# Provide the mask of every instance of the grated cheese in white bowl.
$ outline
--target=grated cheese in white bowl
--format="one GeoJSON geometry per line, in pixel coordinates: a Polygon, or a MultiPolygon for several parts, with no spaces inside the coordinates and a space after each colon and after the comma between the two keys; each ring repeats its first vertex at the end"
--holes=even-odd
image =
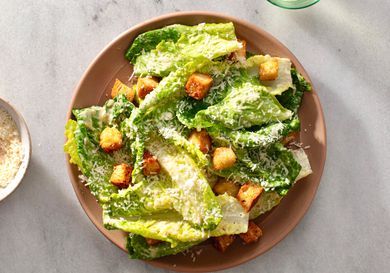
{"type": "Polygon", "coordinates": [[[15,122],[12,118],[7,112],[0,108],[0,187],[5,188],[10,181],[14,178],[20,167],[22,161],[23,155],[22,144],[20,135],[17,127],[15,122]]]}

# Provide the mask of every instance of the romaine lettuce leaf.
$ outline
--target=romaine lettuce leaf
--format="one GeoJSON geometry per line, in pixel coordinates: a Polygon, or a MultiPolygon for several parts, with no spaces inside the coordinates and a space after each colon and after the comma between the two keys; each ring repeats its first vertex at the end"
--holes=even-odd
{"type": "Polygon", "coordinates": [[[199,242],[211,237],[219,236],[227,234],[237,234],[246,232],[248,227],[248,220],[249,214],[245,212],[236,198],[229,196],[225,194],[215,197],[222,209],[222,220],[216,228],[212,230],[208,230],[201,228],[195,227],[188,222],[176,211],[170,211],[157,213],[149,215],[131,217],[119,216],[114,217],[109,215],[105,209],[103,212],[103,222],[107,228],[115,228],[143,236],[143,237],[156,239],[169,242],[173,248],[179,245],[183,242],[199,242]]]}
{"type": "Polygon", "coordinates": [[[248,226],[249,214],[245,212],[243,208],[236,198],[233,197],[226,194],[216,196],[219,202],[222,207],[222,213],[223,217],[217,228],[211,231],[210,232],[209,236],[216,237],[224,235],[234,234],[238,234],[247,232],[248,226]]]}
{"type": "Polygon", "coordinates": [[[188,141],[188,139],[182,135],[174,128],[166,126],[158,126],[159,133],[161,134],[163,138],[174,145],[183,149],[192,157],[199,168],[201,168],[206,167],[209,163],[207,156],[200,151],[195,145],[188,141]]]}
{"type": "Polygon", "coordinates": [[[169,209],[176,209],[184,218],[187,221],[194,225],[198,225],[206,229],[211,229],[215,228],[221,219],[221,209],[205,177],[201,168],[208,164],[208,161],[202,153],[177,132],[173,128],[159,127],[153,127],[158,131],[160,130],[168,140],[164,140],[159,137],[151,135],[145,136],[144,142],[138,137],[134,143],[134,151],[143,150],[140,154],[136,156],[136,161],[134,165],[133,178],[132,182],[134,186],[111,196],[112,200],[111,204],[107,205],[107,213],[111,216],[129,216],[149,214],[169,209]],[[157,158],[162,168],[162,172],[156,176],[145,177],[142,172],[143,151],[145,148],[157,158]]]}
{"type": "Polygon", "coordinates": [[[176,70],[184,65],[193,59],[201,57],[211,60],[228,54],[238,49],[242,46],[237,40],[235,35],[234,26],[231,22],[224,24],[201,24],[194,26],[179,26],[182,34],[178,40],[173,39],[163,40],[153,49],[142,54],[137,57],[134,64],[134,71],[136,75],[143,75],[166,76],[171,72],[176,70]]]}
{"type": "Polygon", "coordinates": [[[292,150],[292,154],[293,154],[295,160],[300,164],[301,168],[301,169],[298,175],[295,180],[295,182],[311,174],[312,172],[312,171],[309,160],[305,152],[301,147],[300,149],[292,150]]]}
{"type": "Polygon", "coordinates": [[[68,130],[72,129],[73,133],[68,132],[68,141],[65,145],[64,149],[71,155],[71,159],[76,161],[79,168],[86,179],[86,182],[90,189],[92,194],[102,203],[109,201],[110,195],[117,192],[118,188],[110,183],[109,181],[114,165],[120,163],[131,163],[130,151],[124,147],[121,150],[108,154],[101,150],[99,144],[99,139],[101,131],[107,126],[114,126],[119,128],[122,121],[129,116],[134,108],[134,105],[126,99],[125,95],[121,95],[113,99],[106,102],[104,106],[94,106],[87,108],[74,110],[73,113],[78,121],[69,121],[68,130]]]}
{"type": "Polygon", "coordinates": [[[204,110],[199,111],[195,116],[193,123],[198,125],[196,127],[203,128],[211,127],[216,124],[231,129],[239,129],[274,122],[282,121],[291,118],[292,114],[290,110],[283,108],[273,95],[264,90],[264,87],[245,81],[232,89],[231,91],[221,102],[211,106],[204,110]]]}
{"type": "Polygon", "coordinates": [[[115,165],[115,161],[113,157],[107,154],[100,149],[99,144],[97,144],[93,136],[84,123],[78,121],[78,125],[74,133],[75,139],[77,146],[77,150],[81,163],[82,167],[81,169],[83,174],[87,179],[86,181],[92,194],[101,202],[108,202],[111,194],[117,192],[117,188],[108,181],[112,173],[113,167],[115,165]]]}
{"type": "Polygon", "coordinates": [[[171,178],[174,187],[171,196],[176,199],[173,205],[175,210],[182,215],[184,220],[189,222],[194,225],[207,229],[214,229],[222,219],[221,208],[202,171],[187,152],[181,148],[170,144],[156,136],[151,138],[146,144],[146,149],[150,151],[158,160],[161,166],[171,178]]]}
{"type": "Polygon", "coordinates": [[[240,69],[225,61],[223,62],[213,62],[204,64],[203,66],[198,68],[198,72],[208,74],[213,78],[213,84],[204,99],[200,100],[194,100],[193,98],[186,96],[179,100],[176,107],[176,115],[180,122],[190,128],[193,128],[197,126],[194,122],[195,115],[200,111],[223,100],[230,91],[232,87],[236,82],[241,80],[242,75],[240,69]]]}
{"type": "MultiPolygon", "coordinates": [[[[270,210],[277,205],[278,205],[283,197],[274,191],[267,191],[269,192],[264,192],[254,206],[250,211],[249,216],[250,219],[253,219],[270,210]]],[[[295,178],[294,183],[303,178],[311,174],[312,172],[310,164],[307,155],[303,149],[298,149],[294,150],[290,150],[294,158],[298,163],[301,167],[300,171],[297,177],[295,178]]]]}
{"type": "Polygon", "coordinates": [[[263,192],[260,197],[259,199],[250,211],[249,214],[249,219],[254,219],[258,217],[262,214],[263,214],[279,204],[282,199],[282,195],[281,197],[277,192],[273,191],[268,191],[270,192],[263,192]]]}
{"type": "Polygon", "coordinates": [[[275,143],[263,148],[251,148],[244,149],[236,148],[235,152],[238,158],[238,162],[233,167],[220,171],[213,171],[218,175],[238,182],[242,184],[249,181],[260,184],[266,191],[274,191],[283,196],[287,194],[287,192],[293,184],[301,169],[300,164],[295,160],[291,151],[286,148],[280,143],[275,143]]]}
{"type": "Polygon", "coordinates": [[[130,116],[132,112],[135,107],[131,102],[127,100],[126,95],[121,94],[113,99],[107,100],[103,106],[94,106],[86,108],[80,109],[74,109],[73,113],[76,119],[79,124],[83,124],[89,130],[92,135],[94,140],[98,142],[100,135],[101,131],[107,126],[120,128],[121,122],[130,116]]]}
{"type": "Polygon", "coordinates": [[[245,129],[236,130],[232,130],[223,127],[215,126],[208,128],[209,133],[212,137],[214,141],[223,144],[229,143],[235,147],[249,147],[247,148],[263,147],[267,146],[278,141],[289,133],[293,131],[299,130],[300,124],[299,119],[293,119],[283,122],[279,122],[271,124],[254,131],[245,130],[245,129]]]}
{"type": "Polygon", "coordinates": [[[300,75],[294,67],[292,70],[291,68],[291,74],[294,86],[282,94],[276,97],[283,106],[284,107],[294,112],[295,113],[297,113],[303,97],[304,93],[305,92],[309,92],[311,89],[311,85],[305,80],[301,74],[300,75]]]}
{"type": "MultiPolygon", "coordinates": [[[[148,123],[146,121],[147,116],[153,113],[159,109],[166,108],[171,104],[178,100],[186,95],[185,88],[185,84],[189,76],[194,72],[207,63],[207,61],[203,58],[197,58],[199,59],[194,59],[183,67],[173,72],[168,76],[162,79],[159,84],[154,91],[148,94],[142,102],[137,110],[138,111],[134,111],[129,121],[133,125],[140,125],[141,121],[144,125],[148,123]]],[[[156,118],[156,115],[151,117],[156,118]]]]}
{"type": "Polygon", "coordinates": [[[179,25],[171,25],[166,27],[149,31],[141,34],[137,36],[128,50],[125,55],[127,59],[134,63],[139,55],[149,52],[153,49],[155,49],[158,44],[163,41],[171,41],[176,42],[180,37],[187,26],[179,25]]]}
{"type": "Polygon", "coordinates": [[[144,237],[134,234],[130,233],[128,238],[126,247],[127,247],[129,253],[129,257],[133,259],[140,259],[149,260],[169,255],[173,255],[181,252],[191,247],[200,243],[199,241],[193,242],[184,242],[186,243],[181,242],[177,243],[175,247],[172,247],[170,243],[166,242],[161,242],[155,245],[148,245],[144,237]]]}
{"type": "Polygon", "coordinates": [[[198,241],[192,242],[175,242],[173,248],[171,243],[167,242],[162,242],[156,245],[151,246],[147,244],[145,238],[139,235],[130,233],[127,242],[127,249],[128,249],[130,258],[137,259],[152,259],[164,256],[176,254],[202,242],[210,236],[221,236],[227,234],[237,234],[246,232],[248,227],[249,214],[244,212],[240,204],[232,197],[225,195],[216,197],[221,203],[223,210],[223,219],[215,230],[211,231],[208,235],[198,241]]]}
{"type": "Polygon", "coordinates": [[[244,66],[248,71],[250,75],[257,77],[259,76],[259,68],[261,64],[272,59],[277,59],[279,64],[278,71],[278,76],[275,80],[271,81],[260,81],[260,84],[265,87],[268,92],[273,95],[279,95],[289,89],[293,87],[293,84],[291,74],[291,61],[286,58],[272,57],[269,55],[254,55],[248,59],[244,66]]]}
{"type": "Polygon", "coordinates": [[[141,216],[164,212],[173,209],[173,203],[175,200],[170,193],[175,192],[170,178],[164,173],[160,173],[159,175],[144,177],[139,181],[130,187],[115,194],[111,194],[111,202],[105,205],[105,209],[108,215],[114,217],[118,216],[123,217],[128,217],[141,216]]]}
{"type": "Polygon", "coordinates": [[[74,133],[77,128],[77,122],[73,120],[70,119],[65,126],[65,136],[67,137],[67,141],[64,146],[64,152],[68,153],[70,157],[70,163],[76,164],[80,169],[83,173],[83,168],[81,160],[78,154],[77,147],[77,142],[76,144],[74,133]]]}

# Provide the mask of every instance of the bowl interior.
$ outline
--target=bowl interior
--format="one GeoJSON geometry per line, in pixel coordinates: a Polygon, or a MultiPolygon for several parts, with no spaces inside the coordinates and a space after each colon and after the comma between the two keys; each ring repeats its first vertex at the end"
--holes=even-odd
{"type": "Polygon", "coordinates": [[[23,158],[20,166],[18,171],[13,179],[9,183],[5,188],[0,188],[0,202],[4,199],[14,191],[18,186],[22,180],[27,169],[29,162],[31,154],[31,141],[29,131],[27,126],[21,114],[12,106],[4,100],[0,98],[0,108],[6,111],[12,118],[15,122],[20,135],[21,139],[23,154],[23,158]]]}
{"type": "MultiPolygon", "coordinates": [[[[220,270],[238,265],[251,259],[263,253],[276,244],[290,232],[304,215],[313,199],[319,183],[325,161],[326,149],[326,137],[324,120],[319,100],[315,91],[306,93],[299,114],[302,123],[301,142],[311,148],[306,150],[313,170],[313,174],[296,184],[282,201],[280,205],[257,220],[264,234],[258,243],[250,245],[242,245],[238,239],[224,254],[219,253],[209,244],[201,245],[202,251],[198,251],[200,247],[195,247],[194,254],[180,254],[159,259],[148,262],[156,266],[172,270],[196,272],[220,270]]],[[[121,35],[104,49],[93,62],[85,73],[76,89],[69,109],[68,118],[71,118],[71,109],[85,107],[102,103],[108,99],[113,82],[117,78],[127,83],[132,70],[124,54],[131,42],[139,33],[176,23],[192,25],[204,22],[233,22],[235,26],[238,37],[247,41],[249,49],[253,52],[262,53],[289,58],[297,69],[310,82],[310,78],[302,66],[291,52],[271,35],[253,25],[239,19],[215,13],[203,12],[185,12],[166,15],[145,22],[132,28],[121,35]]],[[[69,171],[73,186],[82,206],[91,220],[106,237],[119,247],[125,250],[126,234],[120,231],[108,231],[103,227],[101,217],[101,210],[94,198],[89,191],[78,179],[79,172],[76,167],[68,163],[69,171]]]]}

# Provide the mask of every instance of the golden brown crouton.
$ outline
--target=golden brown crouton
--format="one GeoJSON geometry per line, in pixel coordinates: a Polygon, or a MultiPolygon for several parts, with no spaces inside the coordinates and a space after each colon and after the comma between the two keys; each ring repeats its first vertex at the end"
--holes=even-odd
{"type": "Polygon", "coordinates": [[[143,172],[145,176],[148,176],[155,175],[159,174],[161,169],[160,165],[158,161],[150,152],[146,151],[145,150],[143,157],[143,172]]]}
{"type": "Polygon", "coordinates": [[[246,58],[246,41],[244,40],[239,40],[240,43],[241,41],[242,46],[241,48],[234,52],[233,52],[229,55],[229,59],[234,61],[238,61],[245,60],[246,58]]]}
{"type": "Polygon", "coordinates": [[[202,153],[207,154],[211,147],[211,139],[209,135],[205,129],[200,130],[202,131],[193,130],[189,137],[189,141],[199,148],[198,149],[202,151],[202,153]]]}
{"type": "Polygon", "coordinates": [[[240,188],[241,187],[237,184],[231,181],[229,181],[225,179],[221,179],[214,185],[213,189],[214,193],[218,194],[216,195],[221,195],[225,193],[226,193],[231,196],[236,197],[240,188]]]}
{"type": "Polygon", "coordinates": [[[162,242],[163,241],[155,239],[149,238],[145,238],[146,241],[149,246],[157,245],[158,244],[162,242]]]}
{"type": "Polygon", "coordinates": [[[213,238],[213,244],[215,248],[222,252],[225,252],[229,246],[233,243],[236,237],[235,235],[222,235],[224,236],[214,237],[213,238]]]}
{"type": "Polygon", "coordinates": [[[110,178],[111,183],[119,188],[127,188],[130,184],[131,179],[132,167],[129,165],[122,163],[123,164],[115,165],[114,168],[113,172],[110,178]]]}
{"type": "Polygon", "coordinates": [[[262,235],[262,231],[260,227],[252,221],[249,221],[248,226],[248,231],[245,233],[243,233],[239,234],[240,238],[244,241],[245,244],[253,243],[257,241],[262,235]]]}
{"type": "Polygon", "coordinates": [[[242,185],[237,195],[237,198],[246,212],[249,212],[256,202],[260,196],[263,191],[263,188],[259,185],[252,183],[247,183],[243,185],[242,185]]]}
{"type": "Polygon", "coordinates": [[[189,78],[185,86],[187,94],[191,97],[197,100],[200,100],[204,98],[209,90],[213,83],[213,81],[212,77],[207,74],[195,73],[193,73],[189,78]]]}
{"type": "Polygon", "coordinates": [[[107,127],[101,132],[100,137],[100,147],[107,153],[118,150],[122,147],[122,135],[120,131],[118,129],[114,128],[107,127]]]}
{"type": "Polygon", "coordinates": [[[138,78],[137,85],[137,94],[140,99],[144,99],[146,95],[153,91],[158,85],[158,80],[154,77],[147,76],[147,77],[142,78],[138,78]]]}
{"type": "Polygon", "coordinates": [[[234,152],[231,148],[227,147],[220,147],[216,148],[213,154],[212,162],[213,164],[213,168],[216,170],[221,170],[226,169],[231,167],[235,164],[236,160],[236,156],[234,152]]]}
{"type": "Polygon", "coordinates": [[[260,76],[260,80],[265,81],[269,81],[274,80],[278,77],[278,73],[279,65],[278,60],[274,58],[272,58],[272,59],[261,64],[260,63],[260,68],[259,72],[260,76]]]}
{"type": "Polygon", "coordinates": [[[132,102],[134,98],[135,94],[134,89],[124,84],[118,79],[116,79],[111,91],[111,97],[113,98],[120,94],[124,94],[128,100],[132,102]]]}
{"type": "Polygon", "coordinates": [[[299,136],[299,132],[295,131],[297,132],[292,132],[290,133],[281,140],[281,141],[283,145],[287,145],[294,141],[298,140],[299,136]]]}

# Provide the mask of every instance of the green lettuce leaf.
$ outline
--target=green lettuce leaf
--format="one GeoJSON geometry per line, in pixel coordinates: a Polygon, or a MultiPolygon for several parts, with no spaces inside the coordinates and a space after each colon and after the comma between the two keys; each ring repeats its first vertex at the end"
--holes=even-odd
{"type": "Polygon", "coordinates": [[[297,113],[303,97],[304,93],[305,92],[309,92],[311,89],[311,85],[304,79],[302,75],[297,72],[295,68],[291,69],[291,74],[294,86],[294,87],[290,88],[285,92],[279,96],[277,96],[278,101],[286,108],[294,112],[295,113],[297,113]]]}
{"type": "Polygon", "coordinates": [[[93,135],[87,128],[86,125],[80,122],[77,127],[74,133],[75,139],[77,146],[77,150],[81,163],[81,169],[83,174],[86,179],[86,184],[88,185],[91,192],[100,202],[108,202],[111,194],[117,192],[117,188],[109,182],[115,162],[114,158],[102,151],[96,142],[93,135]]]}
{"type": "Polygon", "coordinates": [[[87,108],[74,110],[73,112],[77,121],[68,121],[68,141],[65,145],[64,149],[71,155],[71,159],[76,162],[86,181],[92,194],[102,203],[109,201],[111,194],[118,192],[118,188],[110,183],[109,179],[112,173],[114,164],[125,163],[131,164],[131,158],[130,151],[124,147],[120,150],[109,154],[105,153],[99,146],[99,140],[101,131],[107,126],[120,127],[121,122],[130,115],[132,110],[134,109],[134,105],[129,102],[124,95],[120,95],[113,100],[108,100],[104,106],[94,106],[87,108]],[[70,130],[74,131],[71,134],[70,130]]]}
{"type": "Polygon", "coordinates": [[[172,255],[179,253],[191,247],[200,243],[201,242],[184,242],[186,243],[181,242],[177,243],[175,247],[172,247],[170,243],[166,242],[162,242],[155,245],[148,245],[144,237],[134,234],[129,234],[126,247],[127,247],[130,258],[135,259],[140,259],[149,260],[154,259],[165,256],[172,255]]]}
{"type": "Polygon", "coordinates": [[[173,129],[160,128],[165,131],[166,138],[169,132],[168,141],[163,140],[159,137],[149,137],[146,143],[146,147],[158,160],[162,168],[162,172],[158,175],[146,177],[141,173],[141,166],[139,172],[133,172],[133,183],[134,185],[125,190],[111,196],[112,202],[106,206],[106,211],[109,216],[126,216],[146,215],[171,209],[175,209],[184,219],[193,225],[200,226],[205,229],[214,229],[221,220],[221,209],[201,169],[208,161],[201,152],[173,129]],[[201,160],[196,162],[191,156],[201,160]]]}
{"type": "Polygon", "coordinates": [[[120,128],[121,123],[130,116],[135,107],[131,102],[127,100],[126,95],[121,94],[115,98],[109,100],[102,106],[94,106],[86,108],[80,109],[74,109],[73,113],[76,119],[79,124],[83,124],[90,132],[92,134],[95,141],[98,141],[100,136],[101,131],[107,126],[120,128]]]}
{"type": "Polygon", "coordinates": [[[77,122],[73,120],[68,120],[67,124],[65,126],[65,136],[67,137],[67,141],[64,146],[64,152],[68,153],[70,157],[70,163],[76,164],[80,169],[83,173],[83,168],[81,160],[78,154],[77,147],[77,145],[74,134],[76,129],[77,129],[77,122]]]}
{"type": "Polygon", "coordinates": [[[129,237],[127,241],[127,248],[129,252],[129,256],[134,259],[152,259],[164,256],[176,254],[202,242],[210,236],[221,236],[227,234],[237,234],[247,232],[249,215],[244,212],[240,204],[232,197],[225,195],[216,197],[221,202],[224,217],[216,229],[207,234],[198,241],[190,242],[175,242],[173,248],[171,243],[167,242],[162,242],[156,245],[151,246],[147,244],[145,238],[139,235],[133,234],[129,234],[129,237]]]}
{"type": "Polygon", "coordinates": [[[263,147],[267,146],[280,140],[289,133],[294,131],[299,130],[300,124],[299,119],[294,119],[283,122],[279,122],[262,127],[258,130],[252,131],[242,129],[240,130],[232,130],[223,127],[215,126],[208,128],[208,132],[212,137],[214,141],[222,145],[226,144],[230,144],[236,147],[246,147],[250,148],[263,147]]]}
{"type": "Polygon", "coordinates": [[[291,118],[292,114],[290,110],[283,108],[273,95],[269,94],[264,88],[258,85],[246,81],[232,89],[232,90],[221,102],[211,106],[204,110],[199,111],[195,116],[193,123],[198,125],[196,127],[204,128],[211,127],[215,124],[232,129],[239,129],[274,122],[282,121],[291,118]]]}
{"type": "Polygon", "coordinates": [[[281,197],[277,192],[273,191],[268,191],[270,192],[266,192],[262,193],[259,199],[250,211],[249,214],[249,219],[253,220],[266,212],[267,212],[279,204],[282,199],[282,195],[281,197]]]}
{"type": "Polygon", "coordinates": [[[220,205],[210,187],[207,180],[202,171],[187,152],[181,148],[170,144],[158,137],[154,137],[146,143],[146,147],[158,160],[161,166],[171,178],[173,184],[176,186],[171,194],[175,199],[174,208],[183,216],[184,220],[188,221],[194,225],[199,226],[205,229],[214,229],[218,224],[222,218],[220,205]]]}
{"type": "MultiPolygon", "coordinates": [[[[135,110],[128,122],[133,126],[136,125],[140,125],[140,123],[147,124],[147,122],[145,122],[146,118],[151,114],[153,119],[157,116],[152,114],[157,112],[157,110],[170,107],[168,106],[186,95],[185,89],[185,85],[190,75],[208,62],[203,58],[193,59],[190,63],[189,61],[184,67],[173,72],[168,76],[162,79],[159,84],[154,91],[148,94],[142,102],[136,112],[135,110]]],[[[137,129],[133,128],[134,131],[138,131],[137,129]]]]}
{"type": "MultiPolygon", "coordinates": [[[[249,216],[250,219],[253,219],[270,210],[274,207],[279,204],[283,196],[279,195],[276,191],[269,191],[268,192],[264,192],[254,206],[250,211],[249,216]]],[[[295,178],[294,183],[303,178],[311,174],[312,172],[310,164],[307,155],[303,149],[298,149],[294,150],[290,150],[293,156],[296,161],[301,167],[298,176],[295,178]]]]}
{"type": "Polygon", "coordinates": [[[153,49],[155,49],[158,44],[163,41],[170,41],[177,42],[186,26],[178,25],[172,25],[163,28],[149,31],[138,35],[126,53],[126,58],[133,63],[135,62],[137,57],[142,54],[149,52],[153,49]]]}
{"type": "Polygon", "coordinates": [[[275,191],[282,196],[286,195],[293,184],[301,169],[300,164],[295,159],[291,151],[286,148],[280,143],[277,142],[264,148],[241,149],[237,148],[235,150],[238,160],[234,166],[225,170],[217,171],[212,170],[215,174],[238,182],[242,184],[249,181],[260,184],[266,191],[275,191]]]}
{"type": "Polygon", "coordinates": [[[198,72],[208,74],[213,78],[213,84],[204,99],[200,100],[196,100],[190,97],[186,96],[179,100],[176,107],[176,115],[180,122],[190,128],[193,128],[197,126],[194,121],[195,115],[200,111],[223,100],[230,91],[237,81],[241,81],[241,77],[242,75],[240,69],[225,61],[223,62],[213,62],[204,64],[203,66],[198,68],[198,72]]]}
{"type": "Polygon", "coordinates": [[[300,149],[292,150],[292,154],[293,154],[295,160],[300,164],[301,168],[301,169],[298,175],[295,180],[295,182],[311,174],[312,172],[311,166],[308,158],[305,152],[301,147],[300,149]]]}
{"type": "Polygon", "coordinates": [[[136,75],[152,75],[165,77],[171,72],[176,70],[192,60],[201,57],[211,60],[228,54],[238,49],[243,45],[236,40],[234,26],[231,22],[224,24],[201,24],[194,26],[187,26],[175,25],[180,28],[179,32],[182,34],[178,40],[173,39],[163,40],[153,49],[144,53],[136,58],[134,66],[134,71],[136,75]]]}
{"type": "Polygon", "coordinates": [[[169,211],[157,213],[149,215],[128,217],[124,216],[110,216],[105,209],[103,212],[103,222],[107,228],[114,228],[140,235],[147,238],[151,238],[169,242],[173,248],[183,242],[199,242],[211,237],[219,236],[227,234],[233,234],[246,233],[248,226],[248,220],[249,214],[245,213],[242,207],[236,198],[229,196],[225,194],[215,197],[222,209],[222,220],[215,229],[211,230],[196,227],[187,222],[177,211],[169,211]]]}
{"type": "Polygon", "coordinates": [[[175,200],[171,194],[175,192],[170,178],[164,172],[157,175],[148,177],[144,177],[136,183],[128,188],[117,193],[111,195],[111,202],[105,205],[105,212],[111,217],[128,217],[150,215],[154,213],[159,213],[168,211],[173,209],[173,203],[175,200]]]}
{"type": "Polygon", "coordinates": [[[273,95],[279,95],[289,89],[293,87],[293,84],[291,74],[291,61],[286,58],[272,57],[269,55],[257,55],[250,57],[244,65],[248,71],[250,75],[258,77],[259,75],[259,68],[261,64],[272,59],[277,59],[279,64],[278,71],[278,76],[275,80],[271,81],[260,81],[260,84],[265,87],[268,92],[273,95]]]}
{"type": "Polygon", "coordinates": [[[163,126],[158,126],[159,133],[160,133],[163,138],[174,145],[183,149],[192,157],[199,168],[201,168],[205,167],[209,165],[209,162],[207,156],[200,151],[195,145],[188,141],[188,139],[181,134],[174,128],[161,125],[163,126]]]}

